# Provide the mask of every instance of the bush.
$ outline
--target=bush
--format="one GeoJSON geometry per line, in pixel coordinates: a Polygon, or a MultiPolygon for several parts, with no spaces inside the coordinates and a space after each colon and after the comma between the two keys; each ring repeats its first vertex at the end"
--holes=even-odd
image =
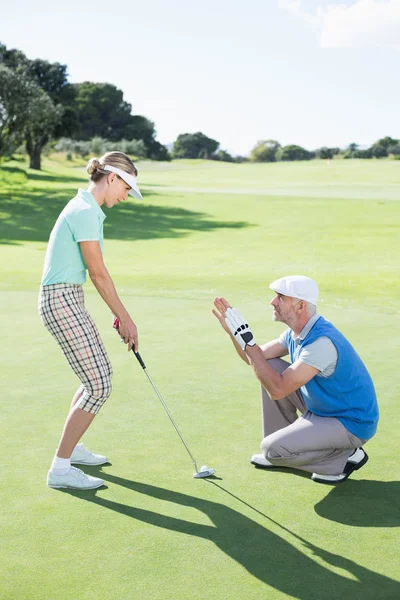
{"type": "Polygon", "coordinates": [[[98,136],[96,136],[91,139],[89,143],[90,145],[90,149],[91,153],[92,153],[99,157],[107,151],[106,147],[109,142],[109,141],[105,139],[98,136]]]}
{"type": "MultiPolygon", "coordinates": [[[[57,144],[56,140],[51,140],[43,147],[42,152],[42,154],[47,157],[51,155],[55,150],[56,142],[57,144]]],[[[26,150],[26,148],[24,148],[23,152],[27,151],[26,150]]]]}
{"type": "Polygon", "coordinates": [[[90,142],[78,141],[67,138],[60,138],[55,144],[51,144],[50,149],[54,149],[56,152],[65,152],[71,156],[71,160],[74,154],[82,157],[86,157],[90,152],[90,142]]]}
{"type": "Polygon", "coordinates": [[[283,147],[280,153],[280,160],[285,161],[290,161],[311,160],[315,154],[297,145],[289,145],[284,147],[283,147]]]}
{"type": "Polygon", "coordinates": [[[187,133],[178,135],[178,136],[174,143],[173,150],[173,157],[177,159],[192,158],[200,158],[207,159],[214,155],[219,146],[219,142],[207,136],[200,132],[197,132],[193,134],[187,133]]]}
{"type": "Polygon", "coordinates": [[[142,140],[127,140],[123,139],[115,144],[119,151],[142,158],[147,156],[147,152],[145,144],[142,140]]]}
{"type": "Polygon", "coordinates": [[[339,149],[326,147],[322,147],[317,150],[316,151],[316,157],[322,159],[332,159],[337,152],[335,151],[339,149]]]}
{"type": "Polygon", "coordinates": [[[57,152],[64,152],[71,153],[74,142],[75,141],[68,138],[63,137],[58,140],[54,146],[54,150],[57,152]]]}
{"type": "Polygon", "coordinates": [[[52,144],[51,148],[58,152],[67,152],[71,157],[75,156],[86,157],[90,154],[98,157],[102,156],[105,152],[117,150],[141,158],[147,156],[147,150],[143,140],[122,140],[115,142],[96,136],[89,141],[75,140],[67,138],[60,138],[56,143],[52,144]]]}
{"type": "Polygon", "coordinates": [[[387,148],[382,145],[378,143],[375,143],[370,149],[371,152],[373,157],[378,158],[383,158],[388,156],[388,152],[387,148]]]}
{"type": "Polygon", "coordinates": [[[220,150],[215,154],[214,154],[210,157],[212,161],[213,160],[227,162],[234,162],[234,158],[226,151],[224,150],[220,150]]]}
{"type": "Polygon", "coordinates": [[[86,157],[90,154],[91,148],[90,142],[82,141],[75,141],[73,145],[73,150],[74,154],[79,156],[82,157],[86,157]]]}
{"type": "Polygon", "coordinates": [[[392,146],[391,145],[388,149],[388,153],[393,155],[397,157],[400,157],[400,143],[397,144],[392,146]]]}
{"type": "Polygon", "coordinates": [[[356,150],[353,154],[353,158],[370,159],[374,158],[371,150],[369,147],[369,149],[361,150],[356,150]]]}
{"type": "Polygon", "coordinates": [[[280,145],[277,141],[273,140],[266,140],[264,141],[259,141],[252,150],[250,156],[250,161],[255,162],[275,162],[277,159],[278,152],[280,149],[280,145]]]}

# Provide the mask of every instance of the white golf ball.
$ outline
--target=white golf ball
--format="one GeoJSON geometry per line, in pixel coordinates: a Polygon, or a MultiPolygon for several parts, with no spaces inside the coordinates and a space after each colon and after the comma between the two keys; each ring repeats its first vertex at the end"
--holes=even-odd
{"type": "Polygon", "coordinates": [[[201,467],[200,472],[204,472],[209,470],[208,466],[205,465],[201,467]]]}

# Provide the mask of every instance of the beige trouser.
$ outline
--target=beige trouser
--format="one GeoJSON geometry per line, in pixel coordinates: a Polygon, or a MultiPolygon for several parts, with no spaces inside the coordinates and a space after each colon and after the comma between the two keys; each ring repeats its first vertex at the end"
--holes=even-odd
{"type": "MultiPolygon", "coordinates": [[[[327,475],[336,475],[342,473],[348,458],[355,449],[363,445],[365,441],[351,434],[338,419],[331,417],[320,417],[307,410],[301,392],[298,390],[279,400],[272,400],[267,391],[262,387],[263,439],[261,443],[261,448],[264,456],[273,464],[277,466],[290,467],[310,472],[327,475]],[[297,417],[297,410],[301,413],[301,417],[297,417]]],[[[281,374],[290,364],[279,358],[268,360],[269,365],[281,374]]]]}

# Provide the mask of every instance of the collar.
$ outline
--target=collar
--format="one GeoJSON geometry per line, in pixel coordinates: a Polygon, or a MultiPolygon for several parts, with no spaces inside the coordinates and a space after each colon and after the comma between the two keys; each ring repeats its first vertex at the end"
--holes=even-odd
{"type": "Polygon", "coordinates": [[[302,340],[304,340],[316,322],[320,317],[319,313],[315,313],[308,321],[298,336],[294,336],[294,340],[297,344],[298,343],[302,340]]]}
{"type": "Polygon", "coordinates": [[[106,217],[106,215],[100,207],[95,198],[90,192],[79,187],[77,196],[84,200],[86,202],[90,204],[98,213],[103,222],[104,221],[106,217]]]}

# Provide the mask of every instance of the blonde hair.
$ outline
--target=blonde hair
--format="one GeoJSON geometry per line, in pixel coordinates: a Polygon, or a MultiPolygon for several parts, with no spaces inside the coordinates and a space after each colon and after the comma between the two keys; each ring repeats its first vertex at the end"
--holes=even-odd
{"type": "Polygon", "coordinates": [[[86,169],[90,176],[90,181],[97,182],[105,176],[109,174],[109,171],[105,171],[104,168],[107,165],[118,168],[126,172],[137,176],[138,170],[130,158],[124,152],[112,151],[104,154],[100,159],[92,158],[89,161],[86,169]]]}

